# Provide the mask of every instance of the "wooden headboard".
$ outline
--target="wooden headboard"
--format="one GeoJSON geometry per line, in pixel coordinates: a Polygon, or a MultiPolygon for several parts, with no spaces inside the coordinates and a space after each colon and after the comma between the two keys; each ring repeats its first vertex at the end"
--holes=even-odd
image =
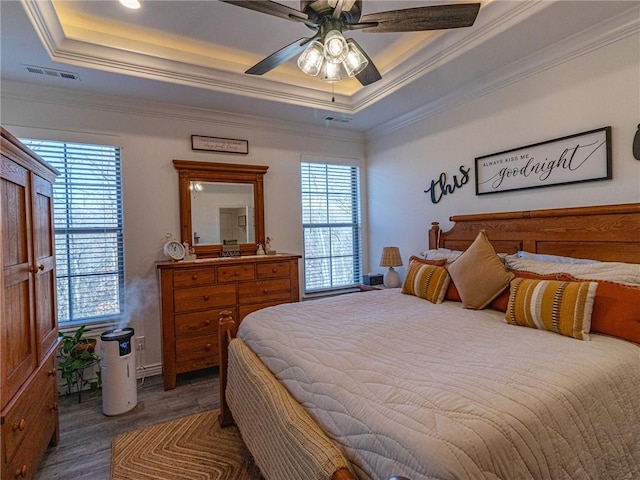
{"type": "Polygon", "coordinates": [[[497,252],[514,253],[519,250],[545,254],[551,254],[606,261],[640,263],[640,203],[625,204],[484,214],[460,215],[449,217],[455,224],[451,230],[445,232],[440,229],[438,222],[433,222],[429,234],[429,248],[447,248],[457,250],[464,250],[471,244],[480,230],[484,230],[497,252]]]}

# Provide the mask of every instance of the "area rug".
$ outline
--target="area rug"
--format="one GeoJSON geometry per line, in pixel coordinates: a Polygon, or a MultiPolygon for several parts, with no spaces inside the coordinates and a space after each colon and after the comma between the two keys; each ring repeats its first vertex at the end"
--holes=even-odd
{"type": "Polygon", "coordinates": [[[218,426],[217,411],[210,411],[144,428],[115,437],[112,443],[111,480],[145,480],[149,479],[186,480],[258,480],[262,478],[241,438],[238,430],[235,426],[222,429],[218,426]]]}

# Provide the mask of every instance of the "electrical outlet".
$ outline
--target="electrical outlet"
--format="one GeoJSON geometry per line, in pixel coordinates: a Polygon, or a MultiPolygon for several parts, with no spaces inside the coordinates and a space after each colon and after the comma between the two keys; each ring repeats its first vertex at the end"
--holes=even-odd
{"type": "Polygon", "coordinates": [[[144,350],[145,348],[145,337],[143,336],[139,336],[137,337],[136,338],[136,350],[144,350]]]}

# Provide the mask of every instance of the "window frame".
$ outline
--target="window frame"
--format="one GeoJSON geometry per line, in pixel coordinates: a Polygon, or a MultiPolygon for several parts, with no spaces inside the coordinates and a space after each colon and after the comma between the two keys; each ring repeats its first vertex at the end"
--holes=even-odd
{"type": "MultiPolygon", "coordinates": [[[[362,170],[361,162],[356,159],[328,157],[314,157],[302,155],[300,166],[302,223],[303,251],[303,297],[310,297],[352,292],[359,286],[363,268],[363,245],[364,241],[362,219],[362,188],[361,184],[362,170]],[[305,222],[305,194],[312,194],[304,191],[304,171],[305,165],[314,165],[322,167],[345,167],[349,168],[351,192],[351,222],[330,222],[328,211],[326,222],[305,222]],[[307,263],[309,259],[307,251],[307,231],[312,228],[346,228],[352,229],[352,238],[350,254],[346,256],[353,259],[353,267],[350,274],[352,280],[349,284],[334,285],[332,273],[330,281],[331,285],[327,287],[309,288],[309,284],[307,263]]],[[[328,258],[330,262],[330,269],[333,270],[332,260],[345,256],[329,254],[329,257],[316,257],[320,258],[328,258]]],[[[325,203],[328,209],[330,194],[329,189],[325,189],[324,195],[327,200],[325,203]]]]}
{"type": "MultiPolygon", "coordinates": [[[[124,228],[122,165],[122,147],[115,145],[107,145],[103,143],[90,143],[84,140],[51,140],[31,134],[22,136],[21,141],[61,173],[54,185],[54,242],[57,253],[63,248],[67,253],[64,260],[56,254],[56,288],[58,300],[57,309],[59,329],[64,332],[84,325],[94,328],[116,325],[126,313],[125,297],[124,228]],[[90,227],[85,225],[76,227],[70,226],[68,220],[74,216],[66,214],[67,223],[62,225],[55,220],[55,210],[59,210],[62,203],[64,210],[68,212],[68,199],[73,196],[73,183],[64,181],[70,158],[69,149],[74,147],[83,151],[85,161],[93,153],[106,149],[107,154],[98,155],[108,158],[106,164],[114,180],[101,185],[104,191],[102,198],[114,204],[115,226],[108,222],[90,227]],[[78,287],[72,286],[74,279],[87,276],[114,276],[116,286],[111,288],[111,294],[117,305],[112,311],[101,315],[94,315],[74,318],[73,295],[82,291],[78,287]],[[74,236],[97,234],[115,238],[110,249],[105,249],[105,253],[101,258],[116,265],[114,269],[95,272],[80,271],[77,267],[71,268],[70,264],[74,261],[70,251],[74,236]],[[69,314],[69,319],[62,319],[60,298],[65,298],[69,314]],[[111,200],[107,191],[114,192],[111,200]],[[67,202],[59,201],[62,196],[67,202]],[[114,255],[108,251],[116,250],[114,255]],[[67,286],[65,291],[62,285],[67,286]]],[[[100,178],[101,171],[92,178],[100,178]]],[[[85,190],[92,188],[85,185],[85,190]]]]}

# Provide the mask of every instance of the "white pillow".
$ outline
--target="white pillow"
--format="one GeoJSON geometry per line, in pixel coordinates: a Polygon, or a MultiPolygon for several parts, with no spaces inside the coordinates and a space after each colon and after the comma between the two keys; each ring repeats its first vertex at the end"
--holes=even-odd
{"type": "Polygon", "coordinates": [[[578,279],[608,281],[630,285],[640,285],[640,264],[625,263],[619,262],[598,262],[590,264],[577,264],[546,262],[518,258],[517,255],[510,255],[505,258],[505,263],[508,268],[515,271],[527,271],[543,275],[558,273],[566,273],[578,279]]]}
{"type": "Polygon", "coordinates": [[[443,248],[437,249],[432,249],[422,252],[421,256],[427,260],[439,260],[443,259],[446,260],[447,264],[451,263],[457,259],[463,252],[458,250],[454,250],[443,248]]]}
{"type": "MultiPolygon", "coordinates": [[[[433,249],[421,252],[421,256],[427,260],[438,260],[445,259],[447,264],[449,264],[456,260],[463,252],[459,250],[452,250],[444,248],[437,249],[433,249]]],[[[505,257],[509,254],[503,253],[497,253],[498,257],[504,262],[505,257]]]]}
{"type": "Polygon", "coordinates": [[[577,258],[562,256],[547,254],[540,254],[524,251],[518,251],[515,256],[522,259],[535,260],[545,262],[559,263],[580,264],[589,264],[598,263],[598,261],[594,260],[577,258]]]}

